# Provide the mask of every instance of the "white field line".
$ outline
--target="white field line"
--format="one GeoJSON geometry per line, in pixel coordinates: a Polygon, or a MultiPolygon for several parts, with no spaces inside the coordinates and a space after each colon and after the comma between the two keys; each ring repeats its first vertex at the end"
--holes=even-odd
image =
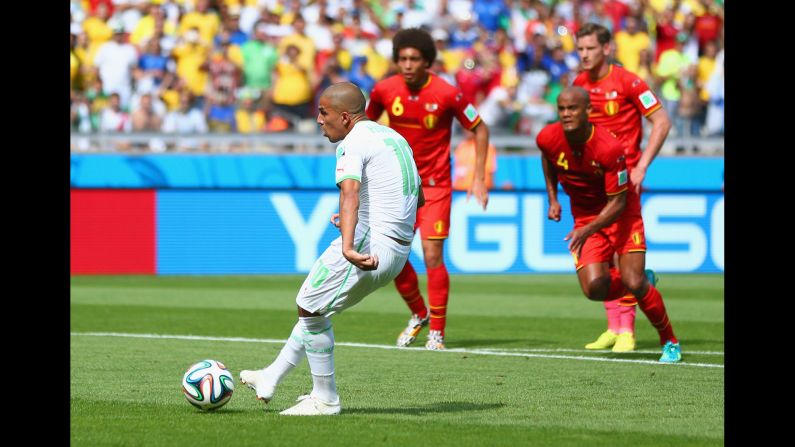
{"type": "MultiPolygon", "coordinates": [[[[669,366],[654,360],[639,360],[552,354],[546,354],[488,349],[449,348],[443,351],[436,351],[443,353],[462,353],[466,354],[517,357],[560,359],[645,364],[662,365],[669,366]]],[[[71,332],[71,336],[115,337],[132,338],[187,340],[216,341],[277,344],[284,344],[287,340],[273,339],[261,339],[237,337],[220,337],[185,335],[151,334],[98,332],[71,332]]],[[[426,351],[422,347],[403,348],[392,345],[382,345],[346,342],[335,342],[336,346],[358,347],[363,348],[395,350],[407,350],[426,351]]],[[[724,369],[724,364],[678,362],[670,366],[687,366],[724,369]]],[[[549,350],[533,350],[537,352],[552,352],[565,350],[547,349],[549,350]]],[[[611,351],[583,351],[582,352],[598,353],[611,351]]],[[[658,354],[658,351],[648,351],[648,353],[658,354]]],[[[580,352],[578,349],[569,351],[580,352]]],[[[685,350],[684,357],[689,353],[685,350]]]]}
{"type": "MultiPolygon", "coordinates": [[[[582,353],[612,353],[610,349],[595,350],[581,349],[555,348],[506,348],[504,349],[489,349],[489,350],[505,352],[559,352],[582,353]]],[[[723,356],[725,352],[719,351],[695,351],[687,350],[685,353],[695,355],[704,355],[723,356]]],[[[660,350],[636,350],[634,351],[621,353],[622,355],[643,354],[655,354],[660,353],[660,350]]]]}

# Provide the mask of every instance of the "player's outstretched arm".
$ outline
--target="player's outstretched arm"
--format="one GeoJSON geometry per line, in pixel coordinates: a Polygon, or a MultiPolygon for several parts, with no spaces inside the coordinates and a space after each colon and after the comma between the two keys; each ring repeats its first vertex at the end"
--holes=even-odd
{"type": "Polygon", "coordinates": [[[485,210],[487,207],[489,193],[485,181],[486,162],[489,142],[489,129],[485,122],[480,121],[473,130],[474,134],[476,155],[473,181],[467,191],[467,199],[473,194],[478,202],[485,210]]]}
{"type": "Polygon", "coordinates": [[[647,117],[652,125],[647,145],[636,167],[631,170],[630,176],[630,180],[637,193],[640,193],[642,183],[645,178],[646,172],[652,162],[659,152],[672,126],[669,116],[666,110],[661,107],[647,117]]]}
{"type": "Polygon", "coordinates": [[[339,183],[340,189],[340,204],[339,227],[341,232],[342,242],[342,254],[350,263],[362,270],[375,270],[378,266],[378,257],[373,255],[358,253],[354,247],[354,242],[355,228],[358,221],[359,198],[360,182],[352,179],[346,179],[339,183]]]}

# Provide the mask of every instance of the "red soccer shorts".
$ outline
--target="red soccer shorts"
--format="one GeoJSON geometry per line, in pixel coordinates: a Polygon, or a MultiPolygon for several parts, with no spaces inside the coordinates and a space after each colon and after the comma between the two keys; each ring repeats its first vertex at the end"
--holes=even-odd
{"type": "MultiPolygon", "coordinates": [[[[585,242],[579,257],[573,253],[576,271],[591,263],[611,262],[615,252],[621,255],[633,252],[646,252],[646,246],[643,219],[639,212],[620,216],[617,221],[589,237],[585,242]]],[[[586,218],[576,219],[574,229],[579,228],[594,220],[597,216],[591,216],[586,218]]]]}
{"type": "Polygon", "coordinates": [[[449,233],[449,229],[452,195],[452,187],[433,187],[423,186],[423,191],[425,199],[425,203],[423,207],[418,208],[415,229],[420,228],[421,240],[447,239],[449,233]]]}

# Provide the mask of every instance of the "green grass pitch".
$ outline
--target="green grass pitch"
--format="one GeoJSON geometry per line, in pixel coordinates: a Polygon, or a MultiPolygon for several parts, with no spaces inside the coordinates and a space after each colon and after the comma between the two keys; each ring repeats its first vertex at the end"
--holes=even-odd
{"type": "Polygon", "coordinates": [[[306,361],[288,376],[267,408],[238,379],[239,370],[263,367],[274,359],[297,319],[294,298],[303,276],[200,276],[162,277],[140,276],[80,276],[71,278],[70,435],[72,446],[136,445],[191,446],[326,446],[331,445],[452,446],[681,446],[724,445],[724,322],[723,275],[661,275],[659,287],[683,349],[683,365],[656,364],[660,349],[656,333],[639,309],[637,315],[637,352],[622,354],[582,349],[606,328],[603,305],[584,299],[573,275],[452,276],[446,335],[448,352],[429,352],[422,349],[427,329],[421,333],[415,348],[391,349],[409,314],[393,287],[382,288],[355,307],[332,318],[337,345],[335,355],[338,388],[344,412],[336,417],[291,418],[278,415],[312,386],[306,361]],[[207,357],[224,362],[236,378],[236,389],[227,406],[207,414],[187,404],[179,383],[188,366],[207,357]],[[142,334],[169,335],[160,338],[133,336],[142,334]]]}

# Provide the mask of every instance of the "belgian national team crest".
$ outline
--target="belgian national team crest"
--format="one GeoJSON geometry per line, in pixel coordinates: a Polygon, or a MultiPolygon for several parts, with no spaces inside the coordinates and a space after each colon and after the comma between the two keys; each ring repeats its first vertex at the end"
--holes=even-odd
{"type": "Polygon", "coordinates": [[[433,129],[436,125],[438,121],[438,119],[435,115],[431,114],[427,114],[423,119],[424,126],[428,129],[433,129]]]}
{"type": "Polygon", "coordinates": [[[619,111],[619,104],[615,101],[607,101],[604,106],[604,110],[607,115],[610,116],[616,115],[619,111]]]}

